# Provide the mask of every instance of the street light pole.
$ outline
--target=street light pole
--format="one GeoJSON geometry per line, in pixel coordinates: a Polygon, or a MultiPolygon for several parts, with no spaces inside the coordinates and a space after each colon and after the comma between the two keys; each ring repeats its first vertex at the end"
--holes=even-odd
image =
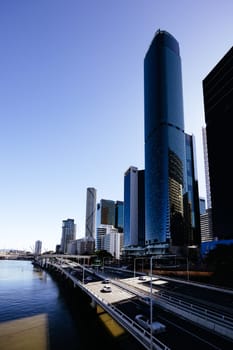
{"type": "Polygon", "coordinates": [[[152,328],[153,316],[153,309],[152,296],[153,292],[152,283],[152,268],[153,264],[152,263],[153,259],[154,259],[158,258],[155,256],[151,256],[150,259],[150,277],[151,275],[150,284],[150,349],[152,350],[153,348],[153,338],[152,340],[153,336],[152,328]]]}
{"type": "Polygon", "coordinates": [[[144,257],[137,257],[139,258],[134,258],[134,277],[136,277],[136,265],[135,267],[136,263],[135,265],[136,261],[137,260],[141,259],[144,260],[144,257]]]}
{"type": "Polygon", "coordinates": [[[150,257],[150,273],[151,277],[150,284],[150,339],[151,337],[150,346],[152,350],[152,323],[153,317],[152,300],[152,263],[153,257],[150,257]]]}
{"type": "Polygon", "coordinates": [[[107,259],[111,259],[108,257],[103,257],[103,274],[104,272],[104,260],[107,259]]]}
{"type": "Polygon", "coordinates": [[[189,281],[189,259],[187,255],[187,281],[189,281]]]}

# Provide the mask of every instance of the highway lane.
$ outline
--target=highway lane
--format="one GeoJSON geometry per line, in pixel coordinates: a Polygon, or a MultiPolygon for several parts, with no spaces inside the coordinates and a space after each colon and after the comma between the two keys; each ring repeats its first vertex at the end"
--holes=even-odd
{"type": "MultiPolygon", "coordinates": [[[[153,306],[153,320],[157,320],[166,325],[166,332],[161,334],[155,335],[159,340],[173,350],[184,348],[185,343],[190,350],[204,349],[202,350],[232,350],[233,346],[233,342],[220,336],[215,335],[207,330],[197,326],[190,322],[160,308],[153,306]]],[[[119,281],[112,280],[110,284],[112,288],[112,293],[102,293],[101,290],[104,284],[100,281],[94,281],[86,283],[86,287],[93,293],[97,295],[107,303],[115,304],[113,305],[133,320],[137,314],[142,313],[149,317],[150,317],[150,308],[146,303],[141,301],[141,297],[136,296],[137,292],[133,293],[123,289],[115,284],[119,281]]],[[[133,279],[135,284],[140,285],[141,293],[148,292],[148,288],[145,283],[137,279],[133,279]]]]}
{"type": "MultiPolygon", "coordinates": [[[[211,333],[196,326],[189,322],[163,310],[153,307],[153,319],[157,320],[166,325],[166,332],[160,334],[156,336],[161,342],[165,344],[173,350],[183,349],[195,350],[199,349],[208,350],[232,350],[232,343],[227,340],[220,337],[216,336],[211,333]]],[[[125,313],[133,319],[137,313],[142,313],[150,317],[150,311],[148,306],[146,307],[138,300],[134,299],[129,301],[124,301],[118,304],[117,306],[121,311],[125,313]]]]}
{"type": "MultiPolygon", "coordinates": [[[[233,290],[223,288],[219,287],[218,288],[198,283],[185,281],[169,278],[168,278],[153,274],[153,279],[157,278],[158,282],[153,284],[157,291],[158,295],[175,296],[187,302],[193,303],[202,307],[208,307],[212,310],[221,313],[226,316],[233,317],[233,290]]],[[[108,271],[105,267],[105,272],[112,276],[112,278],[124,278],[125,282],[131,283],[135,285],[134,280],[132,277],[132,272],[131,277],[127,271],[125,275],[123,270],[119,276],[119,272],[115,273],[114,270],[109,269],[108,271]]],[[[150,284],[150,279],[148,275],[146,281],[139,281],[146,286],[150,284]]]]}
{"type": "MultiPolygon", "coordinates": [[[[112,304],[127,315],[133,320],[136,314],[143,313],[149,316],[150,308],[144,303],[142,303],[141,298],[136,296],[136,294],[142,295],[144,293],[148,295],[150,291],[150,278],[148,275],[146,281],[142,281],[137,278],[119,278],[121,275],[117,274],[118,278],[117,279],[113,279],[111,284],[112,292],[108,293],[102,293],[101,290],[103,286],[100,277],[95,274],[89,273],[86,269],[85,274],[85,281],[83,271],[78,267],[78,271],[68,268],[80,281],[84,281],[86,286],[89,290],[107,303],[112,304]],[[119,282],[134,288],[134,292],[124,289],[117,285],[119,282]],[[92,280],[88,281],[86,280],[88,275],[92,276],[92,280]]],[[[162,342],[172,349],[176,350],[187,346],[190,350],[200,348],[198,349],[209,350],[213,349],[218,350],[229,350],[233,348],[233,342],[221,336],[218,336],[181,318],[158,307],[153,308],[153,317],[166,325],[167,329],[166,333],[157,336],[162,342]]],[[[181,287],[170,281],[169,282],[159,276],[157,279],[153,277],[153,293],[169,292],[179,289],[179,294],[181,294],[181,287]]],[[[102,277],[110,276],[111,275],[105,271],[102,277]]],[[[193,287],[185,285],[186,290],[193,287]]],[[[200,291],[199,292],[199,298],[201,298],[200,291]]]]}

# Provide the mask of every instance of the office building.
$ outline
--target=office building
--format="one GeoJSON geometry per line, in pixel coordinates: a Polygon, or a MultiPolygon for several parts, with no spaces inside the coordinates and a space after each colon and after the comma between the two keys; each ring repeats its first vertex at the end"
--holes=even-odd
{"type": "Polygon", "coordinates": [[[208,159],[209,175],[211,196],[212,218],[213,232],[214,240],[228,240],[233,239],[233,227],[231,198],[233,198],[233,188],[232,184],[233,174],[233,168],[231,163],[232,155],[232,129],[231,127],[233,112],[233,47],[230,49],[215,66],[203,80],[203,88],[204,106],[206,129],[206,139],[208,154],[208,159]]]}
{"type": "Polygon", "coordinates": [[[96,189],[94,188],[89,187],[88,189],[87,187],[86,200],[86,218],[85,233],[85,237],[88,238],[95,238],[96,224],[96,189]]]}
{"type": "MultiPolygon", "coordinates": [[[[124,202],[118,200],[116,201],[111,200],[101,199],[97,206],[97,217],[96,240],[96,250],[106,250],[111,253],[112,249],[109,248],[111,246],[112,248],[113,237],[117,236],[117,242],[119,237],[121,237],[124,229],[124,202]],[[110,242],[109,239],[108,241],[108,249],[106,249],[106,240],[111,236],[110,242]]],[[[120,252],[115,252],[115,256],[119,256],[120,252]]]]}
{"type": "Polygon", "coordinates": [[[74,223],[74,219],[68,219],[62,221],[62,232],[61,245],[60,250],[62,251],[60,252],[65,254],[68,253],[68,244],[70,241],[74,241],[76,238],[76,224],[74,223]]]}
{"type": "Polygon", "coordinates": [[[97,205],[97,227],[99,227],[101,225],[115,225],[115,201],[111,200],[101,199],[99,203],[97,205]]]}
{"type": "Polygon", "coordinates": [[[205,214],[206,210],[206,202],[205,198],[200,197],[199,200],[200,214],[200,215],[205,214]]]}
{"type": "Polygon", "coordinates": [[[183,195],[187,190],[184,173],[186,165],[185,156],[185,141],[184,126],[183,103],[182,80],[180,51],[178,42],[172,35],[165,31],[158,30],[155,35],[144,59],[144,107],[145,141],[145,242],[147,250],[147,254],[165,254],[177,246],[181,245],[185,242],[183,195]]]}
{"type": "Polygon", "coordinates": [[[204,161],[205,177],[206,189],[207,207],[208,209],[212,207],[211,200],[211,194],[210,185],[209,172],[208,155],[207,141],[206,136],[206,128],[204,127],[202,127],[202,135],[203,147],[204,161]]]}
{"type": "Polygon", "coordinates": [[[122,246],[121,245],[122,241],[122,237],[123,233],[119,233],[117,229],[113,228],[109,232],[105,234],[103,242],[104,242],[104,250],[105,250],[111,254],[114,258],[118,260],[120,259],[122,246]]]}
{"type": "Polygon", "coordinates": [[[214,241],[212,240],[215,238],[213,238],[212,219],[212,209],[210,208],[208,208],[205,213],[201,214],[200,217],[201,235],[201,243],[214,241]]]}
{"type": "Polygon", "coordinates": [[[97,251],[102,250],[106,250],[105,241],[105,239],[106,235],[113,232],[114,233],[118,232],[118,230],[112,225],[105,224],[101,224],[97,227],[96,240],[96,249],[97,251]]]}
{"type": "Polygon", "coordinates": [[[115,228],[119,229],[118,230],[118,232],[123,232],[124,230],[124,202],[122,201],[117,200],[115,203],[115,228]]]}
{"type": "Polygon", "coordinates": [[[137,255],[141,254],[144,248],[145,244],[145,209],[144,200],[145,196],[144,185],[144,170],[140,170],[136,167],[131,166],[124,174],[124,255],[137,255]]]}
{"type": "Polygon", "coordinates": [[[86,255],[84,254],[90,255],[94,253],[95,249],[95,239],[91,238],[82,238],[77,240],[77,254],[80,255],[86,255]]]}
{"type": "Polygon", "coordinates": [[[35,255],[40,255],[42,250],[42,241],[38,240],[35,242],[35,255]]]}
{"type": "Polygon", "coordinates": [[[184,239],[183,243],[181,242],[184,246],[195,246],[200,247],[201,241],[200,218],[200,204],[198,182],[197,172],[196,153],[195,136],[185,133],[185,153],[186,165],[184,175],[186,177],[185,181],[186,185],[187,183],[186,192],[184,190],[183,198],[184,206],[183,204],[184,212],[184,239]]]}

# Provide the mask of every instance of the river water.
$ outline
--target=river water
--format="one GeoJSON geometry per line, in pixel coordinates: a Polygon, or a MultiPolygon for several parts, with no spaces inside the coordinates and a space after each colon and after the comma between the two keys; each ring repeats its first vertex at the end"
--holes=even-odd
{"type": "MultiPolygon", "coordinates": [[[[10,324],[9,321],[23,320],[29,317],[35,318],[39,315],[46,315],[46,333],[49,339],[47,350],[86,350],[96,348],[103,350],[107,349],[115,350],[131,348],[135,350],[142,348],[128,335],[121,336],[121,341],[107,331],[101,323],[95,311],[86,301],[80,292],[73,291],[57,281],[45,271],[34,267],[30,261],[8,260],[0,260],[0,327],[10,324]]],[[[36,348],[33,344],[36,338],[33,336],[31,350],[36,348]]],[[[0,337],[0,350],[1,349],[1,335],[0,337]]]]}

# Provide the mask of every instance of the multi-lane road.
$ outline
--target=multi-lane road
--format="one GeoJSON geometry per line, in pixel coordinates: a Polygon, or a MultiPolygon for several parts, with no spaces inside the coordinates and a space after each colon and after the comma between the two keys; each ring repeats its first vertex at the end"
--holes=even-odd
{"type": "Polygon", "coordinates": [[[71,276],[84,286],[90,295],[96,296],[100,300],[107,305],[111,305],[131,321],[133,327],[138,327],[134,317],[138,314],[143,314],[150,319],[156,320],[162,323],[166,326],[166,331],[155,336],[159,342],[169,349],[176,350],[176,349],[215,350],[233,350],[233,291],[219,288],[212,288],[206,285],[179,281],[174,279],[169,279],[159,276],[146,276],[144,280],[139,279],[139,277],[128,277],[131,275],[126,271],[117,271],[105,268],[104,272],[85,268],[84,272],[81,267],[72,263],[67,264],[63,262],[62,268],[71,276]],[[111,291],[105,293],[101,291],[104,285],[102,280],[106,278],[111,279],[109,284],[111,291]]]}

